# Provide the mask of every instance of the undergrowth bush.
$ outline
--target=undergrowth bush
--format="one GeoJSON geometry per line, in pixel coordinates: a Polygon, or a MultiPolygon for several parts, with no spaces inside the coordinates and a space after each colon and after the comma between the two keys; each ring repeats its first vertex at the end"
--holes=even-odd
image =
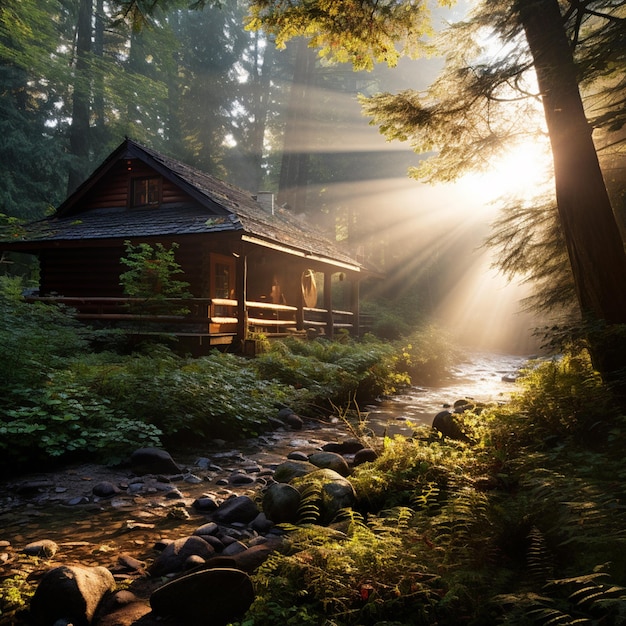
{"type": "Polygon", "coordinates": [[[293,386],[307,389],[317,402],[331,402],[338,405],[345,404],[355,399],[372,399],[381,394],[389,394],[410,383],[407,376],[396,368],[397,357],[395,347],[370,337],[360,342],[350,340],[343,342],[335,342],[324,339],[317,339],[312,341],[288,340],[273,343],[270,351],[259,356],[253,363],[262,378],[273,379],[293,386]]]}
{"type": "Polygon", "coordinates": [[[162,347],[155,347],[146,354],[135,354],[120,360],[114,364],[108,363],[87,369],[82,374],[93,391],[108,401],[113,409],[152,425],[162,431],[164,440],[171,442],[194,440],[198,442],[211,437],[242,438],[253,436],[267,428],[268,417],[276,413],[274,403],[288,401],[297,407],[301,393],[272,381],[259,379],[250,362],[230,354],[215,352],[197,359],[183,358],[162,347]]]}
{"type": "Polygon", "coordinates": [[[64,366],[66,359],[77,354],[85,353],[89,348],[89,342],[92,332],[74,319],[66,308],[42,303],[30,304],[25,302],[21,295],[21,280],[16,278],[0,277],[0,391],[9,391],[15,386],[38,386],[44,382],[48,373],[64,366]]]}
{"type": "Polygon", "coordinates": [[[448,335],[440,329],[432,325],[427,325],[414,330],[401,344],[401,350],[398,356],[397,368],[409,376],[413,384],[432,384],[442,380],[449,371],[450,367],[458,356],[458,352],[454,348],[448,335]]]}
{"type": "Polygon", "coordinates": [[[159,445],[161,430],[138,419],[133,419],[115,410],[108,399],[95,396],[93,392],[77,381],[68,370],[51,375],[47,384],[39,390],[15,389],[10,398],[15,407],[3,410],[3,418],[0,429],[0,465],[11,467],[30,464],[43,465],[48,461],[57,459],[65,462],[88,459],[117,463],[127,458],[129,451],[139,447],[159,445]]]}

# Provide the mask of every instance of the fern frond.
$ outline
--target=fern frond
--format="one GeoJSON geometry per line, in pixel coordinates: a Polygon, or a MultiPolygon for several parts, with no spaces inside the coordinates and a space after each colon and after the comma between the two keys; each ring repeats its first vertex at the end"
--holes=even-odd
{"type": "Polygon", "coordinates": [[[301,494],[301,498],[296,517],[298,525],[315,524],[319,521],[321,513],[320,509],[321,497],[321,486],[315,483],[311,483],[304,488],[301,494]]]}
{"type": "Polygon", "coordinates": [[[527,553],[527,564],[531,577],[536,584],[542,585],[546,583],[548,579],[553,578],[553,560],[552,555],[547,547],[547,543],[543,534],[536,526],[533,526],[528,535],[528,539],[529,543],[527,553]]]}

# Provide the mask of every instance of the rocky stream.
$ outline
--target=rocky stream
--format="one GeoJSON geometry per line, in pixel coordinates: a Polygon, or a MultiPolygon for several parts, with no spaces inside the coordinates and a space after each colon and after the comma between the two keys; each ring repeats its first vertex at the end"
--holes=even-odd
{"type": "MultiPolygon", "coordinates": [[[[234,443],[216,442],[197,450],[169,451],[155,460],[137,459],[120,468],[88,464],[0,480],[0,578],[18,580],[37,589],[29,610],[9,618],[0,595],[0,624],[47,626],[93,624],[97,626],[226,624],[241,617],[255,596],[249,575],[274,549],[280,549],[281,535],[272,522],[289,521],[298,503],[297,490],[287,482],[294,478],[321,473],[334,501],[329,508],[350,503],[350,486],[345,477],[359,452],[351,433],[340,420],[297,422],[284,419],[284,424],[255,439],[234,443]]],[[[473,353],[453,370],[448,380],[436,387],[415,387],[360,409],[368,414],[368,426],[378,435],[408,433],[418,424],[431,424],[434,416],[461,397],[486,402],[505,400],[514,387],[515,373],[526,359],[518,356],[473,353]]]]}

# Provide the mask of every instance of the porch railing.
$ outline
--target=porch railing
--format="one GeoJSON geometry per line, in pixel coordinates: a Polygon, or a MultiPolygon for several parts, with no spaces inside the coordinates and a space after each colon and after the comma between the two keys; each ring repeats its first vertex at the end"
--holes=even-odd
{"type": "MultiPolygon", "coordinates": [[[[141,328],[146,332],[171,332],[177,335],[185,335],[233,338],[237,335],[238,323],[238,301],[234,299],[218,298],[149,299],[121,297],[75,297],[47,296],[41,297],[29,296],[26,301],[62,304],[75,309],[77,318],[91,322],[123,327],[141,328]]],[[[305,308],[300,311],[297,307],[260,301],[246,301],[247,332],[261,332],[269,336],[282,336],[304,331],[309,328],[314,328],[331,335],[335,329],[343,328],[354,331],[353,312],[336,310],[330,312],[324,309],[305,308]]]]}

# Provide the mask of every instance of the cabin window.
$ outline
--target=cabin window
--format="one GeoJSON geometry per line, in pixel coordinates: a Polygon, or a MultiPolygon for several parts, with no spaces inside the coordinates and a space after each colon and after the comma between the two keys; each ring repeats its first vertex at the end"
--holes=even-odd
{"type": "Polygon", "coordinates": [[[158,205],[161,199],[161,181],[160,177],[146,177],[142,178],[134,178],[131,182],[131,207],[151,206],[158,205]]]}
{"type": "Polygon", "coordinates": [[[212,256],[212,272],[213,292],[212,297],[217,298],[233,298],[235,291],[235,266],[234,259],[225,256],[217,255],[212,256]]]}

